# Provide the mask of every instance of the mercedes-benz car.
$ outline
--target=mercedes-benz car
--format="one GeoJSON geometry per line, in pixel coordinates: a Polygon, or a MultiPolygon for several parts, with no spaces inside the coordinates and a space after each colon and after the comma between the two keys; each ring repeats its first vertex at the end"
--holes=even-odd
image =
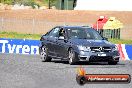
{"type": "Polygon", "coordinates": [[[108,64],[112,64],[114,65],[118,63],[119,62],[120,54],[119,56],[118,50],[115,44],[110,43],[107,39],[108,38],[103,38],[97,31],[89,27],[79,26],[58,26],[56,27],[55,27],[51,30],[41,37],[40,41],[41,41],[39,49],[39,52],[41,56],[41,58],[44,62],[51,61],[52,58],[56,59],[67,60],[69,61],[69,64],[75,64],[80,61],[98,62],[108,62],[108,64]]]}

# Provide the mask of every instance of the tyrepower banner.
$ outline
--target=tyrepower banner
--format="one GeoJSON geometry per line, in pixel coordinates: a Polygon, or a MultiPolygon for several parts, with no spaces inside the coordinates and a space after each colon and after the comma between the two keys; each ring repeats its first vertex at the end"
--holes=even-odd
{"type": "Polygon", "coordinates": [[[10,39],[0,38],[0,53],[9,53],[24,54],[39,54],[39,41],[37,40],[32,40],[18,39],[10,39]]]}
{"type": "MultiPolygon", "coordinates": [[[[9,53],[24,54],[39,54],[39,47],[40,41],[38,40],[33,40],[19,39],[12,39],[0,38],[0,53],[9,53]]],[[[121,58],[121,60],[132,60],[132,45],[120,44],[116,44],[118,48],[121,58]]]]}

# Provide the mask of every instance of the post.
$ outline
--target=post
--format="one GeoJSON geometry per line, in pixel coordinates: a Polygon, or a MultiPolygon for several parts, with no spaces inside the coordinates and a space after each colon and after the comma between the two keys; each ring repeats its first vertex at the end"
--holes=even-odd
{"type": "Polygon", "coordinates": [[[50,0],[48,0],[48,6],[50,10],[50,0]]]}
{"type": "Polygon", "coordinates": [[[4,22],[4,18],[2,16],[1,21],[1,33],[3,29],[4,31],[4,24],[3,26],[4,22]]]}
{"type": "Polygon", "coordinates": [[[59,2],[60,8],[59,6],[60,11],[62,7],[61,8],[62,5],[61,0],[59,2]]]}
{"type": "Polygon", "coordinates": [[[97,32],[98,30],[98,20],[97,22],[97,32]]]}
{"type": "Polygon", "coordinates": [[[33,18],[32,29],[32,34],[34,34],[34,32],[35,28],[34,30],[35,24],[35,20],[33,18]]]}
{"type": "Polygon", "coordinates": [[[68,9],[68,2],[70,1],[67,0],[67,11],[68,9]]]}

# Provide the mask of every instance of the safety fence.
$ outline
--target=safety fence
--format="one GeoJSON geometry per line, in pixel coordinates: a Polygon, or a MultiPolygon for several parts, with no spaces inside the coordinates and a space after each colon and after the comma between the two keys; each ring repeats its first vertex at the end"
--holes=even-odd
{"type": "Polygon", "coordinates": [[[104,37],[109,38],[120,39],[120,31],[122,30],[118,29],[102,29],[97,31],[104,37]]]}
{"type": "Polygon", "coordinates": [[[24,33],[29,34],[27,33],[34,34],[41,34],[45,33],[51,29],[56,26],[67,25],[74,25],[72,26],[77,25],[83,25],[81,26],[89,25],[88,23],[84,23],[70,22],[51,22],[44,20],[27,19],[16,19],[12,18],[14,19],[8,18],[0,18],[0,31],[16,32],[20,33],[24,33]]]}
{"type": "MultiPolygon", "coordinates": [[[[71,22],[51,22],[47,20],[43,20],[29,19],[23,19],[7,18],[1,17],[0,20],[0,32],[15,32],[27,34],[43,34],[45,33],[51,29],[56,26],[65,25],[70,25],[75,26],[77,25],[82,26],[86,26],[90,25],[90,27],[92,23],[87,23],[71,22]]],[[[118,36],[120,36],[121,39],[132,39],[132,25],[124,25],[124,27],[118,31],[120,31],[120,33],[117,33],[120,35],[117,35],[116,31],[105,31],[104,29],[104,34],[103,34],[104,36],[109,38],[113,38],[113,36],[119,38],[118,36]],[[112,34],[111,36],[111,32],[113,32],[112,34]],[[113,35],[114,34],[116,35],[113,35]]]]}

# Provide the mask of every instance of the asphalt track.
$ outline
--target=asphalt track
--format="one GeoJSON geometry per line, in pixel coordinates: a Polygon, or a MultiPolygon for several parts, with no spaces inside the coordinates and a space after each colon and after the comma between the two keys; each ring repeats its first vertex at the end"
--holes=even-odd
{"type": "Polygon", "coordinates": [[[69,65],[68,62],[64,61],[54,60],[51,62],[41,62],[41,60],[39,56],[37,55],[28,55],[10,54],[1,54],[0,52],[0,88],[132,88],[132,82],[128,84],[86,84],[83,86],[81,86],[77,84],[75,79],[77,71],[77,68],[81,65],[83,66],[87,73],[92,74],[90,73],[97,74],[128,74],[132,75],[132,61],[119,61],[121,62],[117,65],[107,65],[107,63],[94,63],[90,64],[86,62],[77,63],[79,64],[77,65],[69,65]]]}

